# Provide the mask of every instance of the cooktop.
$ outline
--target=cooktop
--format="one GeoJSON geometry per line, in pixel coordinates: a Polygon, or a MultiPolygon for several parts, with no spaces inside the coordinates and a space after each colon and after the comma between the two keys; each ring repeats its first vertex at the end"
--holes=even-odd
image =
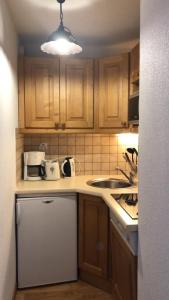
{"type": "Polygon", "coordinates": [[[138,218],[138,194],[136,193],[132,194],[111,194],[111,195],[126,212],[132,219],[137,220],[138,218]]]}

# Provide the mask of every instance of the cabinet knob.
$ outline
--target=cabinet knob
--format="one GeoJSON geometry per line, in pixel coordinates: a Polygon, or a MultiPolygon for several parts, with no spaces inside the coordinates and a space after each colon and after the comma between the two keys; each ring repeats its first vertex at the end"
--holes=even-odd
{"type": "Polygon", "coordinates": [[[65,129],[65,124],[61,123],[55,123],[55,128],[58,129],[63,129],[61,130],[65,129]]]}
{"type": "Polygon", "coordinates": [[[66,128],[66,124],[64,123],[62,123],[62,129],[64,130],[66,128]]]}
{"type": "Polygon", "coordinates": [[[59,129],[58,128],[59,123],[55,123],[55,129],[59,129]]]}
{"type": "Polygon", "coordinates": [[[122,127],[126,128],[127,126],[127,122],[121,122],[122,127]]]}
{"type": "Polygon", "coordinates": [[[98,241],[96,243],[96,250],[99,251],[103,251],[104,249],[104,244],[102,242],[98,241]]]}

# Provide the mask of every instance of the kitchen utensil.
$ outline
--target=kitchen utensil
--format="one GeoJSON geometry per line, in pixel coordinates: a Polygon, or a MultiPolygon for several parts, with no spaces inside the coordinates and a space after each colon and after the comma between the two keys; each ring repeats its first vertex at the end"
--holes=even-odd
{"type": "Polygon", "coordinates": [[[133,148],[127,148],[127,152],[131,154],[132,156],[132,162],[134,162],[134,152],[133,148]]]}
{"type": "Polygon", "coordinates": [[[136,148],[133,148],[133,150],[136,156],[136,164],[137,166],[138,158],[138,152],[136,148]]]}
{"type": "Polygon", "coordinates": [[[125,153],[127,152],[123,153],[123,157],[127,163],[128,163],[130,167],[132,172],[134,171],[134,173],[137,172],[137,165],[132,161],[130,159],[127,153],[125,153]]]}

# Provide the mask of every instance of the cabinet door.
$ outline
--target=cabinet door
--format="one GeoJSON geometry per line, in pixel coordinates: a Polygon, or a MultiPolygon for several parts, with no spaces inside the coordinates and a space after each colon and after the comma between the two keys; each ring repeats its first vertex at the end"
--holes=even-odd
{"type": "Polygon", "coordinates": [[[64,123],[66,128],[93,128],[93,60],[89,59],[76,59],[68,58],[66,59],[61,59],[60,66],[60,95],[61,115],[61,119],[62,123],[64,123]]]}
{"type": "Polygon", "coordinates": [[[136,300],[137,298],[136,294],[137,286],[137,270],[136,257],[132,255],[132,254],[121,237],[120,236],[113,224],[111,226],[112,248],[112,268],[113,286],[113,290],[115,294],[117,300],[136,300]]]}
{"type": "Polygon", "coordinates": [[[102,278],[108,278],[108,209],[102,199],[98,197],[80,194],[79,198],[79,266],[80,270],[85,271],[90,274],[98,276],[102,278]]]}
{"type": "Polygon", "coordinates": [[[54,123],[59,121],[59,60],[56,58],[55,60],[51,59],[41,58],[26,58],[25,61],[25,110],[26,128],[52,128],[56,125],[54,123]]]}
{"type": "Polygon", "coordinates": [[[137,44],[132,50],[130,56],[130,95],[132,95],[137,92],[138,92],[139,88],[139,44],[137,44]]]}
{"type": "Polygon", "coordinates": [[[128,115],[128,63],[129,57],[128,59],[128,54],[124,54],[126,55],[117,56],[110,58],[104,58],[99,60],[99,99],[98,103],[99,109],[99,128],[116,128],[125,127],[127,123],[128,115]]]}
{"type": "Polygon", "coordinates": [[[18,281],[18,286],[22,288],[69,281],[77,280],[77,204],[76,195],[72,194],[64,195],[49,197],[43,197],[19,199],[17,202],[17,247],[18,281]]]}

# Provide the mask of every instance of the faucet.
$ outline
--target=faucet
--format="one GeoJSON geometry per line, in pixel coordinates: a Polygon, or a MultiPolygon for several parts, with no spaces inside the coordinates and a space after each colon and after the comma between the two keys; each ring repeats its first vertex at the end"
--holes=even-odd
{"type": "Polygon", "coordinates": [[[128,180],[131,185],[134,185],[135,183],[135,178],[137,175],[137,164],[135,164],[133,160],[131,161],[127,153],[125,153],[127,152],[123,153],[123,157],[124,159],[128,164],[130,168],[130,172],[128,176],[125,171],[118,167],[115,169],[121,172],[128,180]]]}
{"type": "Polygon", "coordinates": [[[130,174],[130,176],[127,175],[126,172],[121,169],[122,168],[117,167],[116,170],[120,171],[128,180],[131,185],[134,185],[135,181],[134,178],[135,178],[137,173],[135,171],[135,173],[131,171],[130,174]]]}

